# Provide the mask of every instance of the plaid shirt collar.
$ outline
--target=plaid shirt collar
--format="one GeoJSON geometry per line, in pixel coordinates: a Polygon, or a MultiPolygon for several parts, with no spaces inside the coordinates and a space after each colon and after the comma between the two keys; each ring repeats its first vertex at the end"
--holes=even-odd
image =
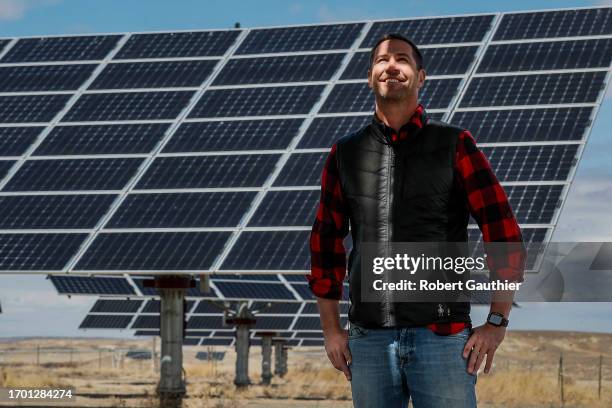
{"type": "Polygon", "coordinates": [[[386,125],[378,116],[374,111],[372,122],[375,127],[385,136],[386,141],[390,144],[396,143],[404,140],[417,129],[421,129],[428,121],[428,117],[425,109],[422,104],[419,103],[417,107],[408,122],[403,125],[399,130],[399,135],[396,130],[386,125]]]}

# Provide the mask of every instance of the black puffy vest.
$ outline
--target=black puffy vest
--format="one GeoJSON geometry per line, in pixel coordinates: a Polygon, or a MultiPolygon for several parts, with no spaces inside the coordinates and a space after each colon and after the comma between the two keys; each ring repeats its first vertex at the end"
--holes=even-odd
{"type": "Polygon", "coordinates": [[[424,127],[416,130],[401,142],[391,143],[374,122],[356,132],[338,140],[336,150],[341,185],[348,207],[353,245],[349,258],[350,300],[349,320],[353,323],[366,327],[422,326],[431,323],[454,322],[470,322],[470,302],[444,303],[444,309],[450,308],[451,315],[439,316],[440,303],[395,302],[383,300],[379,302],[361,302],[361,263],[360,248],[362,242],[466,242],[469,213],[464,192],[455,178],[454,163],[458,138],[463,129],[443,122],[428,120],[423,116],[424,127]]]}

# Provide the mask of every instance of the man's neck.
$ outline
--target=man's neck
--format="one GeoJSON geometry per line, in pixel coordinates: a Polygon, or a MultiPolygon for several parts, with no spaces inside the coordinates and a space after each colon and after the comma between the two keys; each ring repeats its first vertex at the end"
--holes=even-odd
{"type": "Polygon", "coordinates": [[[388,126],[397,131],[410,120],[418,105],[416,99],[408,102],[402,101],[399,103],[380,103],[377,100],[375,111],[379,119],[388,126]]]}

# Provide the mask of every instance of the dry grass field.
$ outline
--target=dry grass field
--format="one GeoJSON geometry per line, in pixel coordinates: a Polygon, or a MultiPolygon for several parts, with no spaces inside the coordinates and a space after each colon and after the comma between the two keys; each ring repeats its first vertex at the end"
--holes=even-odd
{"type": "MultiPolygon", "coordinates": [[[[477,385],[479,408],[515,407],[561,407],[561,389],[559,379],[559,356],[563,355],[563,381],[564,407],[612,408],[612,334],[600,334],[569,332],[525,332],[511,331],[496,356],[495,366],[491,374],[479,374],[477,385]],[[598,397],[599,360],[602,355],[602,383],[601,398],[598,397]]],[[[152,342],[148,340],[68,339],[26,339],[0,342],[0,387],[74,387],[77,397],[75,407],[156,407],[155,388],[158,377],[151,360],[133,360],[123,357],[127,348],[151,348],[152,342]]],[[[249,373],[253,385],[243,390],[237,389],[233,384],[235,357],[234,350],[216,346],[215,351],[227,351],[225,359],[217,363],[195,360],[195,353],[206,348],[185,347],[184,365],[187,381],[188,396],[183,403],[184,407],[252,407],[256,408],[305,407],[351,407],[350,386],[343,376],[329,365],[322,349],[316,348],[289,349],[288,372],[283,378],[274,377],[270,386],[259,385],[261,369],[260,347],[253,347],[250,354],[249,373]]],[[[0,406],[15,406],[14,403],[0,402],[0,406]]]]}

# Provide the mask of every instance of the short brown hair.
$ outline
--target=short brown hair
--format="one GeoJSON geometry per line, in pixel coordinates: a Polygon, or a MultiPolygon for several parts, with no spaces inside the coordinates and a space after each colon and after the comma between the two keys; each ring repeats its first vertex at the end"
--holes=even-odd
{"type": "Polygon", "coordinates": [[[413,56],[417,64],[417,69],[423,69],[423,58],[421,53],[417,46],[410,40],[405,36],[401,34],[397,33],[387,33],[380,37],[376,42],[370,52],[369,67],[371,68],[373,64],[376,50],[379,45],[384,41],[394,39],[403,41],[409,44],[413,51],[413,56]]]}

